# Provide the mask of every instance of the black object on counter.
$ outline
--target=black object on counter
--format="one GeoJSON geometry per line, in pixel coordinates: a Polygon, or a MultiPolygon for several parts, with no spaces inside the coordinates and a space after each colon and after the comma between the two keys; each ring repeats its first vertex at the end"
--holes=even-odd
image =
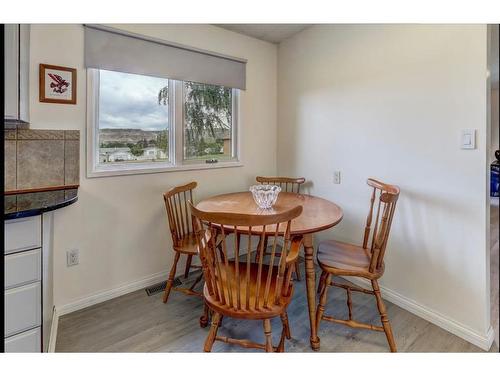
{"type": "Polygon", "coordinates": [[[495,160],[497,161],[492,162],[490,166],[490,196],[493,197],[499,197],[500,195],[500,160],[495,160]]]}

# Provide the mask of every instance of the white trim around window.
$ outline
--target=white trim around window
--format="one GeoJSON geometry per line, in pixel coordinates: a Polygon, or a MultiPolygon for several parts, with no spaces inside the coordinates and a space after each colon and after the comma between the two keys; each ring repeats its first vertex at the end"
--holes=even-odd
{"type": "Polygon", "coordinates": [[[184,160],[184,143],[183,128],[184,120],[183,81],[169,80],[169,98],[175,99],[169,102],[169,125],[169,161],[159,162],[128,163],[109,163],[105,165],[99,163],[99,143],[98,139],[99,113],[99,69],[87,69],[87,120],[86,144],[87,178],[169,172],[189,170],[198,170],[237,167],[243,166],[241,161],[240,112],[239,102],[241,93],[236,89],[231,90],[233,98],[232,105],[232,159],[211,164],[193,160],[184,160]]]}

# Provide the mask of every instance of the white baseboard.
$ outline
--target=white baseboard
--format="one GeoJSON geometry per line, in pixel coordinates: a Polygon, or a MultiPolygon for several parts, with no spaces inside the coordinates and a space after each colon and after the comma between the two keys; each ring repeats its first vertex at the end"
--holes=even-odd
{"type": "Polygon", "coordinates": [[[51,353],[55,352],[57,337],[59,315],[56,307],[54,307],[50,334],[47,352],[51,353]]]}
{"type": "MultiPolygon", "coordinates": [[[[494,332],[491,325],[486,335],[481,334],[470,328],[458,322],[412,300],[384,286],[380,285],[383,298],[408,311],[473,344],[484,350],[488,351],[493,343],[494,337],[494,332]]],[[[371,289],[371,284],[366,280],[353,277],[344,277],[344,278],[361,287],[371,289]]]]}
{"type": "Polygon", "coordinates": [[[61,306],[57,306],[58,317],[87,307],[106,301],[149,286],[156,283],[166,280],[168,277],[168,272],[159,272],[119,286],[114,288],[101,291],[95,294],[84,297],[61,306]]]}

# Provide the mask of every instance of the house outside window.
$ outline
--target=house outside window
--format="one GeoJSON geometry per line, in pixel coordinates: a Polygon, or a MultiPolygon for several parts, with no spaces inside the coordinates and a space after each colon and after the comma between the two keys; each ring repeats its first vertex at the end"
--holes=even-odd
{"type": "Polygon", "coordinates": [[[88,69],[89,106],[88,132],[89,136],[88,177],[157,172],[173,170],[203,168],[239,165],[237,135],[239,90],[220,86],[173,80],[149,76],[97,69],[88,69]]]}

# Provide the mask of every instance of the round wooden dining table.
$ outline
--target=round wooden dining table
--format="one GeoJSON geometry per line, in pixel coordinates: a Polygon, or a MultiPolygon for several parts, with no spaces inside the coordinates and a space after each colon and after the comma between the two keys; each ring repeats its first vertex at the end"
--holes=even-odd
{"type": "Polygon", "coordinates": [[[319,350],[320,341],[317,335],[316,324],[316,276],[313,257],[314,255],[313,234],[330,228],[341,222],[343,215],[342,209],[334,203],[327,200],[309,195],[284,192],[280,193],[274,206],[270,209],[260,209],[255,202],[250,192],[239,192],[214,196],[199,202],[195,207],[204,211],[264,215],[279,213],[290,209],[299,205],[303,207],[302,214],[291,222],[291,237],[301,236],[304,248],[306,279],[306,290],[310,324],[310,342],[313,350],[319,350]]]}

